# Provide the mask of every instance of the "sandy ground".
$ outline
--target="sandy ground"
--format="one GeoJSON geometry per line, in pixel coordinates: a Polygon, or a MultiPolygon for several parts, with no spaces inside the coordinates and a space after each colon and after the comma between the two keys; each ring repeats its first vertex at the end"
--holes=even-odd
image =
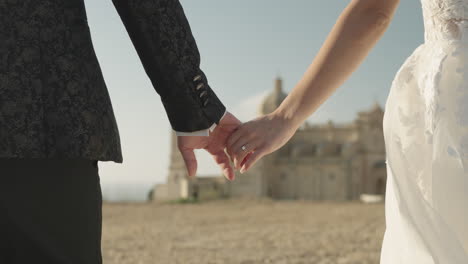
{"type": "Polygon", "coordinates": [[[377,264],[384,232],[384,204],[362,204],[358,202],[338,203],[321,203],[306,201],[277,201],[263,200],[259,201],[229,200],[194,204],[163,204],[159,203],[123,204],[105,203],[103,207],[103,232],[102,243],[104,264],[152,264],[156,263],[169,264],[216,264],[220,263],[239,264],[275,263],[288,264],[315,264],[368,263],[377,264]]]}

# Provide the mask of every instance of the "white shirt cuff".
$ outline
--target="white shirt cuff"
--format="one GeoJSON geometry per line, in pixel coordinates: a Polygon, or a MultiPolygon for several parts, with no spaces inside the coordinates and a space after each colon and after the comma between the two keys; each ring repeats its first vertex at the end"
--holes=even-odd
{"type": "MultiPolygon", "coordinates": [[[[177,136],[209,136],[210,132],[214,132],[213,131],[217,125],[215,122],[211,127],[206,129],[190,132],[183,132],[175,131],[177,136]]],[[[220,121],[223,119],[227,112],[227,109],[221,118],[220,121]]]]}

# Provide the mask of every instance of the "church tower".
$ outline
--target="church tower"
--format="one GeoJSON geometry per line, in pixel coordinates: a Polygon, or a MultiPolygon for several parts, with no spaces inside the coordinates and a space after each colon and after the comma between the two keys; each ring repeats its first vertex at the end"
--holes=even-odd
{"type": "Polygon", "coordinates": [[[171,130],[171,141],[170,160],[169,171],[167,181],[167,195],[169,199],[188,198],[189,194],[189,180],[187,172],[184,161],[180,152],[177,146],[177,137],[175,132],[171,130]]]}
{"type": "Polygon", "coordinates": [[[270,113],[277,109],[278,107],[286,97],[287,96],[283,91],[283,82],[281,78],[277,77],[275,80],[274,84],[274,88],[272,92],[266,97],[259,110],[259,114],[262,115],[270,113]]]}

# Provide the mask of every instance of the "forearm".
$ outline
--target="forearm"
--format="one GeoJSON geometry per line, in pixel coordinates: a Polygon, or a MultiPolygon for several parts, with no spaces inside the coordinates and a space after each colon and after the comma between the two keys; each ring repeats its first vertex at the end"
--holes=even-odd
{"type": "Polygon", "coordinates": [[[330,97],[333,93],[358,67],[386,30],[395,11],[398,1],[396,0],[386,0],[385,4],[375,4],[375,0],[353,0],[340,16],[316,57],[294,89],[274,113],[288,120],[296,127],[303,123],[305,119],[318,109],[318,107],[330,97]]]}
{"type": "Polygon", "coordinates": [[[172,128],[177,131],[186,132],[192,132],[208,128],[214,123],[218,123],[225,110],[225,107],[210,86],[206,77],[200,66],[200,54],[189,24],[179,0],[112,0],[135,48],[144,68],[156,91],[160,96],[172,128]]]}

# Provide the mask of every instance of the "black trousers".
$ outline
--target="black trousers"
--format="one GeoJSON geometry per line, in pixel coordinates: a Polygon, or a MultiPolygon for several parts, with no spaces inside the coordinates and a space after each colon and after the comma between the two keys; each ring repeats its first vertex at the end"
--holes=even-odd
{"type": "Polygon", "coordinates": [[[29,264],[34,263],[43,264],[101,264],[102,196],[97,161],[81,158],[69,159],[0,158],[0,264],[29,264]]]}

